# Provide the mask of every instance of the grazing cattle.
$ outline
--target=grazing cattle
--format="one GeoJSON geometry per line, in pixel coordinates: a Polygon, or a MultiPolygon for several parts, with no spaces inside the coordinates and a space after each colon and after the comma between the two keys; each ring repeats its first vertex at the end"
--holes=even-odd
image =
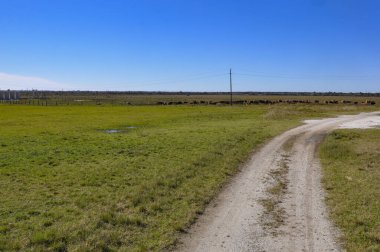
{"type": "Polygon", "coordinates": [[[334,100],[330,100],[329,102],[328,100],[328,103],[333,104],[338,104],[338,101],[334,100]]]}
{"type": "Polygon", "coordinates": [[[245,101],[241,100],[236,100],[232,102],[234,103],[232,104],[244,104],[245,101]]]}
{"type": "Polygon", "coordinates": [[[370,105],[374,105],[377,103],[375,101],[367,100],[366,99],[365,104],[370,105]]]}

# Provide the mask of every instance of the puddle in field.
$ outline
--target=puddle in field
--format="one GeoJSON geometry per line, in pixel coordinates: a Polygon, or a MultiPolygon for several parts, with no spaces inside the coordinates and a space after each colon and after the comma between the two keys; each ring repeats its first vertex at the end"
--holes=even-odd
{"type": "MultiPolygon", "coordinates": [[[[115,129],[108,129],[103,131],[108,134],[121,133],[127,133],[127,130],[115,129]]],[[[129,126],[125,128],[128,129],[134,129],[138,127],[133,126],[129,126]]]]}
{"type": "Polygon", "coordinates": [[[120,133],[123,131],[114,129],[108,129],[110,130],[105,130],[105,133],[111,134],[116,133],[120,133]]]}

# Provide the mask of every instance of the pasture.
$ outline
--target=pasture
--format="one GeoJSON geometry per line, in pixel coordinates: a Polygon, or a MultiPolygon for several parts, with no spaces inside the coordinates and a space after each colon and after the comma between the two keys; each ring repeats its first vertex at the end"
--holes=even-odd
{"type": "Polygon", "coordinates": [[[377,106],[318,105],[306,104],[300,105],[207,106],[53,106],[6,105],[2,104],[0,111],[0,250],[45,250],[64,251],[68,250],[111,251],[115,250],[130,251],[155,251],[169,248],[175,245],[178,235],[191,225],[209,202],[253,151],[269,139],[288,129],[300,124],[302,119],[352,113],[378,109],[377,106]],[[117,130],[113,134],[106,130],[117,130]]]}

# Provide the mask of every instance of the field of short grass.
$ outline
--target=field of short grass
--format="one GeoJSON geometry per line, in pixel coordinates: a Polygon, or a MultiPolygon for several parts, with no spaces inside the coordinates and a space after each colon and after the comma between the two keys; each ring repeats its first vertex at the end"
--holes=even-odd
{"type": "Polygon", "coordinates": [[[380,251],[380,129],[372,129],[370,130],[338,130],[329,135],[327,139],[321,147],[321,153],[322,163],[324,167],[324,184],[328,194],[327,202],[330,208],[332,217],[343,234],[343,241],[348,251],[380,251]]]}
{"type": "Polygon", "coordinates": [[[49,250],[62,251],[69,250],[110,251],[114,250],[131,251],[153,251],[165,249],[175,244],[178,234],[186,229],[196,218],[229,177],[236,172],[252,151],[270,138],[300,123],[302,118],[321,117],[337,113],[352,113],[368,108],[359,106],[330,106],[302,105],[212,107],[208,106],[103,106],[53,106],[49,107],[12,105],[0,105],[0,250],[49,250]],[[111,134],[104,132],[111,129],[121,132],[111,134]]]}

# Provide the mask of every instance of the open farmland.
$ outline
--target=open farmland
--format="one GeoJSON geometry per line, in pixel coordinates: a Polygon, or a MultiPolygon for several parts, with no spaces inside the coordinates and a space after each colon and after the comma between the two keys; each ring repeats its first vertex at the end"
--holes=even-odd
{"type": "Polygon", "coordinates": [[[267,140],[292,127],[301,123],[301,118],[322,117],[340,113],[356,113],[363,110],[376,110],[377,106],[320,105],[222,106],[50,106],[0,105],[0,250],[117,250],[136,251],[159,250],[172,246],[177,240],[178,234],[182,232],[192,223],[231,175],[237,172],[250,153],[267,140]]]}
{"type": "Polygon", "coordinates": [[[380,1],[340,0],[183,1],[125,0],[0,0],[0,252],[288,252],[380,252],[380,1]]]}

